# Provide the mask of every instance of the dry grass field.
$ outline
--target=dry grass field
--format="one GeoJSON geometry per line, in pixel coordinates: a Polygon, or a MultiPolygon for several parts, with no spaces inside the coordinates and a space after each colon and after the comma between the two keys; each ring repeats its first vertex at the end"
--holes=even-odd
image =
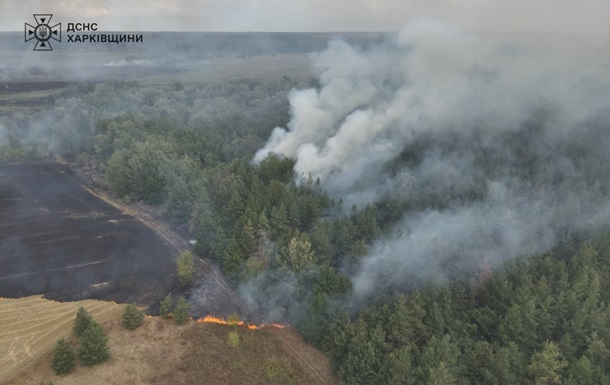
{"type": "Polygon", "coordinates": [[[102,322],[119,318],[125,306],[111,302],[104,302],[92,300],[61,303],[45,299],[39,296],[33,296],[16,299],[4,298],[0,299],[0,383],[5,383],[11,376],[32,363],[52,349],[58,338],[71,336],[75,314],[79,307],[83,306],[97,321],[102,322]]]}
{"type": "Polygon", "coordinates": [[[119,324],[124,306],[113,303],[89,300],[80,302],[60,303],[36,297],[27,297],[20,299],[0,299],[0,383],[4,385],[34,385],[52,383],[56,385],[136,384],[285,385],[329,385],[340,384],[323,353],[304,343],[296,331],[290,327],[282,329],[271,327],[253,330],[246,327],[190,322],[182,326],[175,325],[172,321],[154,317],[145,318],[144,325],[134,331],[128,331],[119,324]],[[51,369],[52,350],[56,340],[63,336],[69,337],[74,348],[78,347],[78,339],[72,335],[71,329],[78,306],[84,306],[101,325],[109,337],[110,361],[91,368],[77,366],[74,372],[64,376],[56,376],[51,369]],[[228,332],[239,334],[239,344],[236,348],[227,345],[228,332]]]}

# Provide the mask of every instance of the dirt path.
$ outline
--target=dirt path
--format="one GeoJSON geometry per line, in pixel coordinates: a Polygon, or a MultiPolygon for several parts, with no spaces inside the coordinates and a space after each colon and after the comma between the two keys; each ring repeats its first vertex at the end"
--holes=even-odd
{"type": "MultiPolygon", "coordinates": [[[[118,201],[112,198],[103,192],[94,190],[89,187],[85,187],[86,191],[101,200],[120,210],[125,214],[135,218],[154,231],[171,245],[175,249],[177,254],[179,254],[187,250],[192,250],[193,248],[187,241],[171,230],[167,224],[159,222],[148,213],[129,206],[118,201]]],[[[236,296],[233,290],[224,278],[210,262],[202,258],[198,258],[198,266],[204,270],[228,295],[236,296]]]]}
{"type": "Polygon", "coordinates": [[[86,185],[85,190],[97,198],[107,203],[123,212],[124,214],[129,215],[137,219],[148,227],[155,231],[157,234],[170,243],[171,246],[175,248],[177,252],[181,252],[190,248],[189,244],[187,242],[167,228],[156,222],[149,214],[130,207],[113,199],[103,192],[94,190],[86,185]]]}
{"type": "MultiPolygon", "coordinates": [[[[196,317],[201,317],[211,314],[225,317],[234,311],[247,317],[251,316],[235,291],[226,280],[220,269],[213,263],[200,257],[195,259],[195,283],[187,298],[191,306],[191,314],[196,317]]],[[[136,204],[128,205],[114,198],[103,190],[103,188],[95,189],[90,186],[83,186],[88,193],[119,210],[124,214],[136,219],[153,231],[175,250],[175,257],[187,250],[193,251],[192,245],[174,231],[170,227],[164,220],[157,218],[161,215],[152,211],[155,209],[142,204],[136,204]]],[[[84,181],[86,176],[81,175],[84,181]]]]}
{"type": "Polygon", "coordinates": [[[306,373],[311,374],[312,379],[315,384],[326,385],[331,385],[341,384],[341,382],[332,371],[328,358],[321,352],[313,347],[305,343],[297,331],[290,327],[281,329],[274,329],[274,333],[282,342],[287,354],[296,361],[304,368],[306,373]]]}

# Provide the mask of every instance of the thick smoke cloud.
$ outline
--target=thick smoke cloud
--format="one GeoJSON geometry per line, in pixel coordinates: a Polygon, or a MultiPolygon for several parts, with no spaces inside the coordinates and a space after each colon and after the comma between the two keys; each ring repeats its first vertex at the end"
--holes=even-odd
{"type": "Polygon", "coordinates": [[[404,284],[411,277],[441,280],[457,272],[475,273],[482,263],[494,266],[505,260],[548,251],[567,233],[591,230],[608,222],[608,145],[610,85],[600,66],[578,67],[591,58],[569,59],[570,47],[562,46],[560,52],[538,51],[530,47],[459,32],[437,22],[427,20],[411,24],[387,45],[364,51],[337,40],[316,58],[322,88],[292,91],[290,98],[292,119],[286,128],[275,128],[266,146],[255,155],[256,162],[273,153],[295,158],[297,179],[307,176],[319,179],[330,196],[342,199],[346,208],[387,201],[406,202],[409,209],[394,230],[395,237],[374,242],[353,278],[356,297],[365,297],[377,290],[404,284]]]}

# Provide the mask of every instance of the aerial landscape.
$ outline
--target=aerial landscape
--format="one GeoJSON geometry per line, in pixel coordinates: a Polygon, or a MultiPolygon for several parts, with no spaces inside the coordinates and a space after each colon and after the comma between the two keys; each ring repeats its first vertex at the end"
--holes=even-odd
{"type": "Polygon", "coordinates": [[[463,4],[448,0],[397,2],[339,0],[287,5],[269,0],[220,2],[116,0],[47,3],[28,0],[0,7],[0,384],[320,384],[325,385],[610,384],[610,47],[610,5],[598,0],[474,1],[463,4]]]}

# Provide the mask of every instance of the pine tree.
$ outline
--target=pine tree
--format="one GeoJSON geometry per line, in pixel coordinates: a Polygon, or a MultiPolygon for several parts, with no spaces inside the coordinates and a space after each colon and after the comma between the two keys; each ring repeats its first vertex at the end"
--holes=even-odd
{"type": "Polygon", "coordinates": [[[412,372],[412,356],[410,347],[403,347],[403,348],[390,352],[382,364],[385,378],[388,385],[409,385],[414,384],[412,372]]]}
{"type": "Polygon", "coordinates": [[[311,231],[315,222],[318,218],[320,214],[321,209],[318,200],[314,196],[310,195],[306,199],[302,199],[299,203],[300,219],[300,223],[301,229],[307,231],[311,231]]]}
{"type": "Polygon", "coordinates": [[[428,384],[433,385],[453,385],[457,383],[455,376],[451,373],[450,369],[446,366],[445,362],[441,362],[438,366],[431,369],[430,372],[430,376],[428,384]]]}
{"type": "Polygon", "coordinates": [[[311,232],[309,233],[313,249],[318,256],[323,260],[329,260],[331,256],[335,255],[334,245],[331,240],[332,228],[331,224],[327,221],[316,223],[311,232]]]}
{"type": "Polygon", "coordinates": [[[108,339],[99,323],[92,321],[87,329],[82,333],[80,346],[78,350],[78,355],[82,363],[86,366],[92,366],[103,362],[109,359],[110,355],[109,349],[107,343],[108,339]]]}
{"type": "Polygon", "coordinates": [[[185,251],[178,257],[177,266],[177,272],[176,276],[180,287],[185,288],[189,287],[193,283],[194,277],[194,258],[193,254],[189,251],[185,251]]]}
{"type": "Polygon", "coordinates": [[[375,208],[369,205],[364,209],[357,214],[354,218],[354,223],[356,227],[357,231],[357,237],[362,239],[368,242],[372,241],[378,234],[380,230],[376,221],[376,215],[375,208]]]}
{"type": "Polygon", "coordinates": [[[122,322],[123,326],[130,330],[134,330],[142,325],[144,318],[144,312],[139,309],[133,304],[128,304],[126,307],[124,312],[122,316],[122,322]]]}
{"type": "Polygon", "coordinates": [[[190,317],[190,307],[185,298],[182,296],[178,298],[174,312],[174,317],[176,324],[184,324],[190,317]]]}
{"type": "Polygon", "coordinates": [[[227,204],[226,208],[232,220],[236,221],[240,218],[244,211],[245,205],[241,196],[237,190],[233,190],[231,197],[227,204]]]}
{"type": "Polygon", "coordinates": [[[534,354],[532,358],[531,363],[528,369],[528,373],[532,384],[539,385],[550,385],[561,384],[561,372],[568,364],[563,360],[558,347],[554,342],[547,341],[544,344],[542,349],[534,354]]]}
{"type": "Polygon", "coordinates": [[[54,371],[57,375],[61,375],[69,373],[75,368],[76,361],[76,357],[69,343],[65,338],[62,338],[57,341],[53,355],[52,362],[52,367],[54,371]]]}
{"type": "Polygon", "coordinates": [[[238,275],[244,261],[241,250],[237,242],[234,238],[231,238],[228,243],[227,247],[224,252],[222,258],[222,266],[223,270],[228,277],[237,282],[238,275]]]}
{"type": "Polygon", "coordinates": [[[264,211],[261,211],[258,217],[257,222],[257,232],[265,234],[265,233],[269,232],[271,228],[270,227],[269,222],[266,215],[264,211]]]}
{"type": "Polygon", "coordinates": [[[171,293],[168,293],[160,303],[159,314],[162,318],[171,318],[171,311],[173,304],[171,293]]]}
{"type": "Polygon", "coordinates": [[[85,307],[80,307],[77,312],[75,321],[73,327],[74,334],[81,338],[83,333],[90,325],[93,320],[89,314],[84,308],[85,307]]]}
{"type": "Polygon", "coordinates": [[[404,296],[399,296],[396,301],[392,312],[388,318],[388,323],[386,327],[387,337],[390,342],[399,347],[406,346],[412,343],[416,343],[421,342],[426,339],[426,327],[423,321],[426,314],[426,312],[422,303],[421,295],[415,294],[407,300],[404,296]]]}
{"type": "Polygon", "coordinates": [[[292,198],[288,200],[286,208],[288,223],[291,228],[300,228],[300,215],[296,197],[292,197],[292,198]]]}
{"type": "Polygon", "coordinates": [[[284,204],[282,202],[279,207],[274,206],[271,210],[270,217],[270,223],[273,235],[277,238],[288,233],[289,229],[286,209],[284,204]]]}
{"type": "Polygon", "coordinates": [[[255,229],[250,219],[248,219],[241,228],[241,229],[238,235],[238,239],[239,245],[242,251],[243,255],[250,256],[254,251],[256,247],[255,229]]]}

